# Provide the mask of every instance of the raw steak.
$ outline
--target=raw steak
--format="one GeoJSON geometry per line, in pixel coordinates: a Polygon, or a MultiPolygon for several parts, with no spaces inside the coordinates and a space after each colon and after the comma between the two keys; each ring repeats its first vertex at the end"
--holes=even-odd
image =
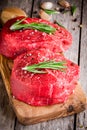
{"type": "Polygon", "coordinates": [[[24,102],[31,105],[39,106],[56,104],[57,103],[61,103],[67,100],[67,99],[73,92],[76,85],[76,83],[79,77],[79,66],[66,59],[62,54],[58,53],[53,53],[48,50],[50,49],[44,50],[46,49],[40,49],[36,51],[30,51],[19,56],[14,60],[14,65],[12,70],[11,79],[11,89],[12,93],[15,98],[24,102]],[[36,74],[22,69],[23,67],[41,62],[45,61],[49,61],[48,60],[62,61],[66,61],[66,65],[67,67],[64,72],[59,70],[56,70],[46,69],[44,70],[48,73],[42,74],[36,74]]]}
{"type": "Polygon", "coordinates": [[[18,17],[20,18],[15,18],[8,21],[4,26],[1,33],[2,41],[0,44],[0,54],[2,54],[8,57],[13,59],[18,55],[29,50],[41,48],[47,48],[52,51],[55,52],[62,52],[68,49],[72,42],[72,37],[70,33],[65,29],[61,27],[56,24],[54,24],[44,20],[36,18],[26,18],[23,23],[33,23],[31,22],[40,23],[44,23],[49,25],[57,29],[55,33],[53,34],[47,34],[47,33],[36,30],[28,29],[22,30],[12,31],[9,29],[11,25],[19,19],[21,19],[24,17],[18,17]]]}

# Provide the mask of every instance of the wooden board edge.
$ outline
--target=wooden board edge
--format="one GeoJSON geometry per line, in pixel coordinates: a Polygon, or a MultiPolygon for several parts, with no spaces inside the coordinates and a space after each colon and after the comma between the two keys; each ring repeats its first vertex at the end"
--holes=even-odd
{"type": "MultiPolygon", "coordinates": [[[[26,106],[27,105],[27,108],[28,106],[30,111],[27,113],[25,111],[25,114],[21,114],[20,112],[21,111],[15,108],[17,107],[14,107],[14,109],[15,112],[18,118],[19,122],[20,122],[24,125],[34,124],[37,123],[50,120],[57,118],[69,116],[77,113],[81,112],[86,109],[87,104],[86,103],[87,101],[83,91],[82,90],[82,89],[79,85],[79,87],[77,86],[80,90],[83,97],[82,101],[81,99],[79,99],[80,94],[77,98],[78,99],[73,99],[74,95],[73,93],[70,97],[70,99],[68,99],[66,103],[58,104],[48,107],[44,107],[43,110],[44,112],[44,110],[47,111],[51,111],[49,114],[49,112],[44,115],[33,117],[32,117],[30,113],[30,116],[28,115],[31,111],[31,110],[33,107],[24,103],[22,102],[20,102],[22,105],[23,103],[23,106],[26,106]],[[27,115],[28,116],[23,116],[25,115],[27,114],[27,115]],[[74,100],[78,100],[77,102],[74,100]],[[59,110],[56,109],[58,108],[59,110]]],[[[12,106],[16,106],[15,105],[18,104],[17,102],[19,102],[19,101],[15,99],[13,99],[13,104],[15,104],[12,106]]],[[[43,108],[40,108],[40,109],[38,107],[38,111],[43,108]]],[[[22,110],[25,110],[24,107],[22,110]]]]}

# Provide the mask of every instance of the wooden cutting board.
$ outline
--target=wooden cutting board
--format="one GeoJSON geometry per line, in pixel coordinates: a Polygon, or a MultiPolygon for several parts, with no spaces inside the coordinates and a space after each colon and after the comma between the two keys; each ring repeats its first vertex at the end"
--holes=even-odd
{"type": "Polygon", "coordinates": [[[74,94],[71,95],[68,100],[64,103],[54,105],[50,106],[38,107],[31,106],[24,103],[20,101],[13,98],[10,90],[10,76],[12,65],[12,61],[9,60],[3,56],[0,55],[0,69],[1,73],[5,86],[6,90],[8,94],[9,99],[12,106],[18,119],[21,123],[25,125],[32,124],[40,122],[45,121],[56,118],[63,117],[77,113],[83,111],[86,107],[86,97],[79,83],[77,84],[74,94]]]}

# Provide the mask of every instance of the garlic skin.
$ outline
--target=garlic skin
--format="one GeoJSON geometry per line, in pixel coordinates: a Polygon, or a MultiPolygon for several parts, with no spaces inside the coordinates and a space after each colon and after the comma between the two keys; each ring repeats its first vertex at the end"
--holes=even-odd
{"type": "Polygon", "coordinates": [[[60,5],[65,8],[70,8],[71,4],[70,6],[70,3],[65,0],[59,0],[58,3],[60,5]]]}
{"type": "Polygon", "coordinates": [[[22,9],[15,7],[7,7],[9,8],[4,8],[6,9],[2,10],[0,19],[1,19],[2,24],[4,24],[9,20],[18,16],[23,16],[27,17],[27,15],[22,9]]]}
{"type": "Polygon", "coordinates": [[[51,2],[46,2],[42,3],[40,7],[43,9],[52,9],[53,5],[53,3],[51,2]]]}
{"type": "Polygon", "coordinates": [[[50,21],[52,17],[53,16],[46,14],[48,13],[44,13],[46,12],[44,11],[41,9],[40,8],[39,14],[40,18],[46,20],[50,21]]]}

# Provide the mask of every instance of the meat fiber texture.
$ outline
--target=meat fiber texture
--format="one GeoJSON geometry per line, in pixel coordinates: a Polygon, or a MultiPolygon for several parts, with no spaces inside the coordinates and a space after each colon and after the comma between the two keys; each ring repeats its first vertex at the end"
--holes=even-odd
{"type": "Polygon", "coordinates": [[[65,102],[72,93],[73,93],[77,83],[77,81],[79,77],[79,66],[67,59],[61,54],[59,53],[53,53],[49,51],[49,49],[41,49],[34,51],[30,51],[19,56],[14,60],[14,63],[11,76],[11,90],[14,97],[19,100],[31,105],[38,106],[51,105],[65,102]],[[48,73],[42,74],[38,74],[32,73],[22,69],[23,68],[26,66],[38,63],[45,61],[49,61],[50,60],[61,61],[65,61],[66,63],[67,68],[63,71],[58,70],[46,69],[44,70],[48,73]]]}
{"type": "Polygon", "coordinates": [[[13,59],[20,54],[29,50],[42,48],[46,48],[52,51],[53,52],[62,52],[68,49],[72,42],[72,37],[70,33],[64,28],[57,25],[41,19],[35,18],[25,18],[27,19],[22,22],[25,23],[30,23],[34,22],[39,23],[44,23],[53,27],[57,29],[56,30],[54,34],[47,34],[47,33],[36,30],[29,29],[21,30],[11,31],[10,28],[11,25],[18,20],[23,18],[24,17],[19,17],[10,20],[6,23],[2,29],[1,34],[1,38],[2,40],[0,42],[0,54],[2,54],[9,58],[13,59]]]}

